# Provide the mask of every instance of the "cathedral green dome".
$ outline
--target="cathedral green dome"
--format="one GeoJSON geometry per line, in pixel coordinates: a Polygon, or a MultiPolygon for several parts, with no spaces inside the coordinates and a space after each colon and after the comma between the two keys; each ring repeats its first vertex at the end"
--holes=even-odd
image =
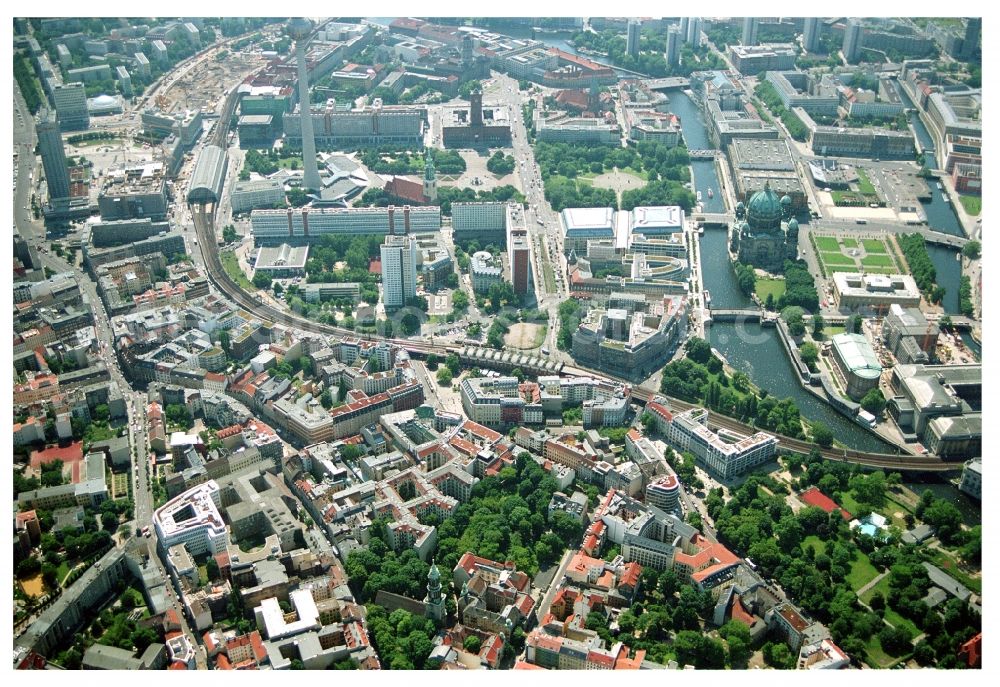
{"type": "Polygon", "coordinates": [[[765,188],[752,196],[747,205],[747,218],[753,230],[768,229],[779,229],[783,213],[782,205],[777,194],[770,188],[769,184],[765,184],[765,188]]]}
{"type": "Polygon", "coordinates": [[[788,222],[787,227],[789,231],[797,231],[799,227],[797,220],[795,218],[791,218],[788,222]]]}

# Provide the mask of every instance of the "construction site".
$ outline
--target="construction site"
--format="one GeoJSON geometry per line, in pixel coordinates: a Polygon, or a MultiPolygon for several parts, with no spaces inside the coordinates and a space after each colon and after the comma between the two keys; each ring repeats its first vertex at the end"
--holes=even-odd
{"type": "Polygon", "coordinates": [[[248,74],[264,65],[266,61],[258,54],[234,53],[225,48],[213,50],[208,57],[178,74],[173,80],[160,90],[154,100],[155,107],[165,113],[182,112],[191,110],[202,109],[207,114],[213,112],[220,98],[232,88],[236,87],[248,74]]]}

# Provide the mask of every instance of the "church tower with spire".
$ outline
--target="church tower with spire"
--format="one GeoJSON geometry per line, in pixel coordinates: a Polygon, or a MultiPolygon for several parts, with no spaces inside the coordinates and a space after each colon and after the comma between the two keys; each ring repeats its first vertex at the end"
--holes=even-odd
{"type": "Polygon", "coordinates": [[[425,615],[429,618],[438,622],[443,621],[446,614],[445,600],[442,594],[442,589],[440,581],[440,571],[433,561],[428,575],[427,594],[424,600],[425,608],[425,615]]]}
{"type": "Polygon", "coordinates": [[[427,148],[425,159],[425,171],[423,183],[423,194],[426,201],[433,202],[437,199],[437,182],[431,149],[427,148]]]}

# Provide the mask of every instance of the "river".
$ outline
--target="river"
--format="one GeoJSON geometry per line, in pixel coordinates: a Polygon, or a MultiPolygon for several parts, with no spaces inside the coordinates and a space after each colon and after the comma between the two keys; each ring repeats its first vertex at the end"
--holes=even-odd
{"type": "MultiPolygon", "coordinates": [[[[892,447],[860,427],[802,388],[775,329],[764,329],[759,324],[717,323],[708,328],[709,341],[727,360],[731,366],[749,374],[754,383],[780,399],[792,398],[803,417],[825,423],[843,444],[856,449],[877,452],[892,452],[892,447]]],[[[738,288],[727,248],[727,231],[707,228],[699,240],[705,288],[709,290],[714,309],[736,309],[750,307],[753,302],[738,288]]],[[[670,112],[680,116],[684,139],[689,149],[712,149],[700,110],[688,95],[679,91],[670,91],[670,112]]],[[[693,161],[695,189],[702,191],[706,211],[725,212],[714,161],[693,161]],[[715,198],[707,199],[707,188],[715,189],[715,198]]]]}
{"type": "Polygon", "coordinates": [[[914,109],[909,115],[909,120],[915,131],[922,150],[932,152],[932,159],[926,161],[928,167],[934,167],[943,168],[942,160],[934,155],[935,147],[934,142],[926,127],[920,118],[918,108],[901,84],[897,80],[894,81],[895,87],[906,107],[914,109]]]}

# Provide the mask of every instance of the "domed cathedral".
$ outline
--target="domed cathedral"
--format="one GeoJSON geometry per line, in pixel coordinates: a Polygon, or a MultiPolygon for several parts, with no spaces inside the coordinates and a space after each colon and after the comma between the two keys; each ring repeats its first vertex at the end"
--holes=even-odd
{"type": "Polygon", "coordinates": [[[781,272],[786,259],[795,260],[797,255],[798,233],[798,222],[791,215],[791,200],[787,195],[781,198],[766,183],[764,189],[754,194],[746,204],[738,203],[736,209],[736,219],[731,236],[731,250],[737,254],[739,261],[773,273],[781,272]]]}

